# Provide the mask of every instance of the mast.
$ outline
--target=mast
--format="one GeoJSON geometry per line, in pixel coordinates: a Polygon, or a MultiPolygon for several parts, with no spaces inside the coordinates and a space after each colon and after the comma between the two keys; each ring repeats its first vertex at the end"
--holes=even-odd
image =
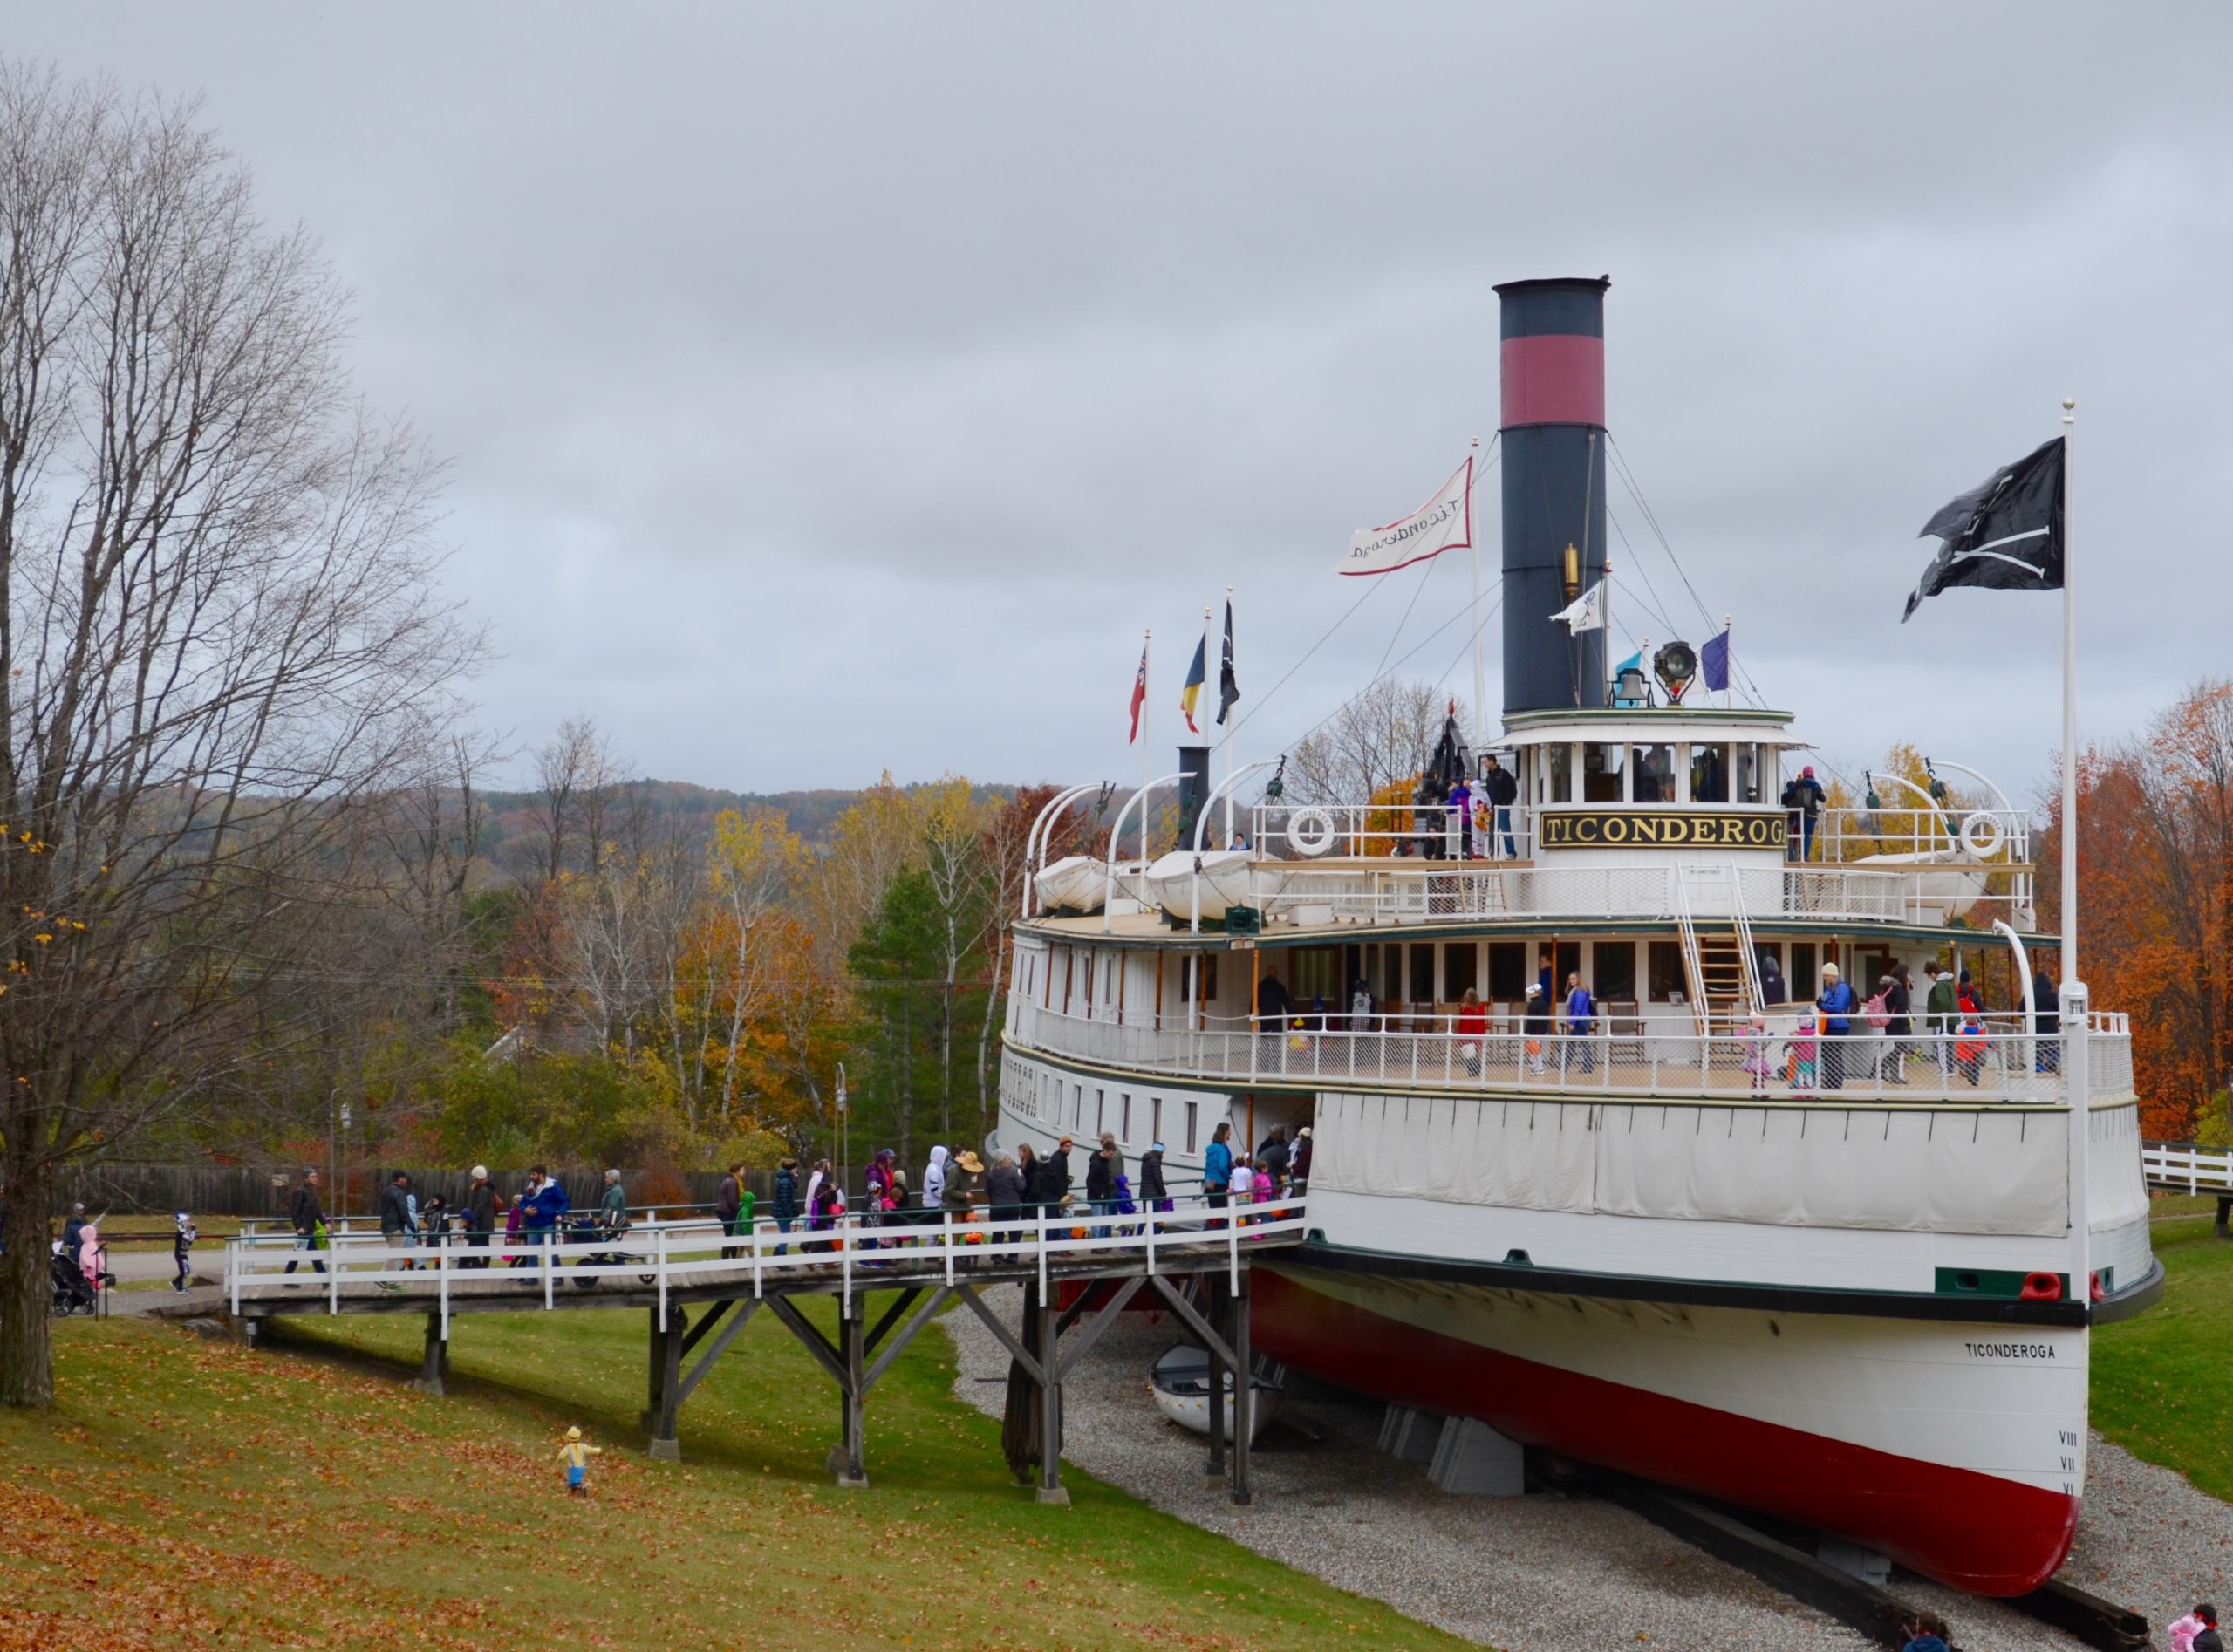
{"type": "MultiPolygon", "coordinates": [[[[1477,773],[1485,746],[1485,678],[1482,634],[1481,595],[1481,555],[1478,533],[1470,531],[1472,566],[1472,629],[1473,726],[1472,758],[1477,773]]],[[[1470,493],[1477,477],[1469,469],[1467,510],[1470,525],[1470,493]]],[[[1477,459],[1479,443],[1477,435],[1471,445],[1477,459]]]]}
{"type": "MultiPolygon", "coordinates": [[[[1148,834],[1145,795],[1151,782],[1151,754],[1152,741],[1151,729],[1143,729],[1141,741],[1142,754],[1140,857],[1144,866],[1147,859],[1148,834]]],[[[1144,683],[1143,714],[1151,719],[1153,700],[1151,684],[1144,683]]],[[[1144,631],[1143,673],[1145,678],[1151,644],[1151,627],[1144,631]]],[[[1112,860],[1120,849],[1112,838],[1110,851],[1112,860]]]]}
{"type": "Polygon", "coordinates": [[[2061,867],[2062,968],[2060,1028],[2068,1109],[2068,1216],[2071,1252],[2071,1295],[2080,1303],[2090,1302],[2089,1150],[2090,1147],[2089,995],[2079,973],[2077,951],[2079,922],[2074,568],[2071,515],[2074,397],[2063,399],[2062,548],[2063,647],[2063,743],[2061,867]]]}
{"type": "MultiPolygon", "coordinates": [[[[1233,808],[1232,784],[1234,774],[1235,756],[1233,744],[1237,724],[1227,716],[1223,700],[1223,648],[1220,645],[1219,719],[1224,727],[1225,782],[1226,791],[1223,811],[1224,847],[1230,848],[1233,839],[1233,808]]],[[[1225,594],[1227,616],[1232,614],[1233,587],[1228,584],[1225,594]]],[[[1207,652],[1205,645],[1205,678],[1207,667],[1207,652]]]]}

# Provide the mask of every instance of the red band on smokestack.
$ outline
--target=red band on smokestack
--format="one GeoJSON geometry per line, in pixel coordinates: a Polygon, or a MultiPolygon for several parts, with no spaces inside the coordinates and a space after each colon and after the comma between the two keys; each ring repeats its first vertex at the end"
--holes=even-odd
{"type": "Polygon", "coordinates": [[[1506,338],[1501,344],[1501,427],[1550,424],[1603,426],[1604,422],[1604,346],[1602,338],[1558,334],[1506,338]]]}

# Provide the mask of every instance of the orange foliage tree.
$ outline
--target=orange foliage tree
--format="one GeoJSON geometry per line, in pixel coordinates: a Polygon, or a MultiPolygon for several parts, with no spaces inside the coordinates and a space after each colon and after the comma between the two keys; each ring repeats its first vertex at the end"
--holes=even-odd
{"type": "MultiPolygon", "coordinates": [[[[2225,1102],[2233,1025],[2233,890],[2227,858],[2233,853],[2233,682],[2205,680],[2195,685],[2136,739],[2084,754],[2079,768],[2081,968],[2098,1008],[2131,1011],[2143,1134],[2152,1137],[2224,1137],[2228,1130],[2225,1102]]],[[[2059,925],[2059,797],[2049,802],[2051,824],[2038,850],[2042,923],[2059,925]]]]}

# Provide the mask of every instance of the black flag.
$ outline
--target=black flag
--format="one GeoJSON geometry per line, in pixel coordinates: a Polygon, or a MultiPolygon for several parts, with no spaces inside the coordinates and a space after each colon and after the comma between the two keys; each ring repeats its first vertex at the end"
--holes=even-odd
{"type": "Polygon", "coordinates": [[[1225,724],[1231,710],[1241,696],[1237,685],[1234,663],[1233,618],[1232,603],[1228,600],[1226,611],[1220,675],[1220,702],[1216,721],[1219,726],[1225,724]]]}
{"type": "Polygon", "coordinates": [[[1907,603],[1903,624],[1923,598],[1955,586],[2024,590],[2059,590],[2064,584],[2063,440],[2058,437],[1997,472],[1982,485],[1949,502],[1936,514],[1921,531],[1944,543],[1907,603]]]}

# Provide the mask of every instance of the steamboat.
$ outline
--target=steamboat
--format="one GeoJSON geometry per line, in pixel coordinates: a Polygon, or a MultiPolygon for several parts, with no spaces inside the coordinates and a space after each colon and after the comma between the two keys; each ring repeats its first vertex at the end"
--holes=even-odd
{"type": "Polygon", "coordinates": [[[1262,797],[1242,809],[1198,746],[1132,803],[1144,827],[1158,788],[1179,804],[1179,840],[1161,860],[1120,859],[1124,816],[1087,855],[1047,860],[1074,790],[1042,816],[1028,915],[1016,929],[994,1150],[1111,1131],[1132,1156],[1160,1141],[1172,1177],[1198,1171],[1220,1123],[1246,1147],[1311,1128],[1308,1245],[1256,1272],[1255,1341],[1278,1361],[1395,1404],[1479,1421],[1511,1441],[1797,1520],[1971,1592],[2019,1594],[2052,1574],[2069,1547],[2086,1477],[2089,1327],[2142,1310],[2162,1289],[2150,1240],[2127,1019],[2044,994],[2029,817],[1980,774],[1935,757],[1929,775],[1869,775],[1868,806],[1786,809],[1810,754],[1785,713],[1698,693],[1687,646],[1608,674],[1603,631],[1554,618],[1606,572],[1602,280],[1548,280],[1501,286],[1502,733],[1466,741],[1452,719],[1417,800],[1262,797]],[[1999,1005],[1955,1027],[1924,1016],[1927,963],[2003,982],[1999,1005]],[[1511,775],[1507,809],[1452,813],[1431,781],[1511,775]],[[1915,982],[1908,1027],[1859,1007],[1902,968],[1915,982]],[[1835,972],[1855,993],[1844,1033],[1807,1017],[1835,972]],[[1588,985],[1596,1014],[1567,1016],[1569,980],[1588,985]]]}

